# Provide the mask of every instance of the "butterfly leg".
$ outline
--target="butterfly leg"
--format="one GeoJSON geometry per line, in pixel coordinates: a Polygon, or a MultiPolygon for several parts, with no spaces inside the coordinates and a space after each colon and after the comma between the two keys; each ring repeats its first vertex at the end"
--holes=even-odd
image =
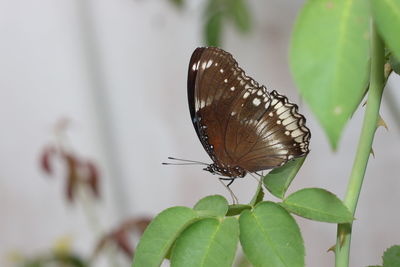
{"type": "Polygon", "coordinates": [[[230,188],[229,186],[233,183],[234,179],[235,178],[219,178],[219,180],[229,192],[232,198],[232,200],[233,204],[237,204],[239,203],[238,199],[231,189],[230,188]],[[227,185],[222,181],[229,181],[227,185]]]}
{"type": "Polygon", "coordinates": [[[264,176],[263,172],[264,173],[262,170],[261,173],[257,172],[253,172],[260,177],[260,178],[264,176]]]}
{"type": "Polygon", "coordinates": [[[221,180],[225,181],[229,181],[229,182],[226,186],[228,187],[234,182],[235,178],[218,178],[221,180]]]}

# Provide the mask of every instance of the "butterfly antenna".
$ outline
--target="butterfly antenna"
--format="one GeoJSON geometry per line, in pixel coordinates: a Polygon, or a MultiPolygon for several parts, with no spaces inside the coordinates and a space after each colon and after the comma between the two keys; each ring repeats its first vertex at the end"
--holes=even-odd
{"type": "Polygon", "coordinates": [[[164,162],[161,164],[166,165],[206,165],[206,166],[210,164],[208,164],[203,162],[190,160],[177,158],[172,157],[168,157],[169,160],[180,161],[180,163],[176,163],[164,162]]]}
{"type": "Polygon", "coordinates": [[[229,192],[231,196],[233,204],[239,204],[238,198],[236,196],[230,188],[229,186],[231,185],[234,180],[235,179],[220,178],[218,179],[229,192]],[[223,181],[226,180],[230,180],[230,181],[227,186],[223,181]]]}

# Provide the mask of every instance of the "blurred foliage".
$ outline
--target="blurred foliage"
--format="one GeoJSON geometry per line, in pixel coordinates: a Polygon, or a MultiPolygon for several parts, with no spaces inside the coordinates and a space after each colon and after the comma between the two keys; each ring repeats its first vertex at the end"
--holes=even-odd
{"type": "MultiPolygon", "coordinates": [[[[203,30],[205,43],[209,46],[220,46],[223,32],[223,24],[230,21],[240,33],[246,33],[250,31],[252,25],[251,18],[251,14],[249,9],[247,0],[207,0],[205,7],[203,11],[204,17],[204,26],[203,30]]],[[[168,0],[174,5],[179,8],[182,8],[185,4],[185,0],[168,0]]]]}
{"type": "Polygon", "coordinates": [[[92,161],[84,159],[79,158],[73,153],[66,150],[62,147],[59,148],[56,144],[52,145],[47,145],[43,150],[41,157],[41,165],[42,169],[46,174],[50,175],[54,175],[53,167],[51,161],[56,157],[63,162],[66,167],[66,172],[65,177],[67,181],[65,191],[65,197],[69,202],[73,202],[76,197],[75,196],[79,186],[86,186],[93,194],[96,198],[100,198],[99,187],[99,175],[98,170],[96,166],[92,161]]]}
{"type": "Polygon", "coordinates": [[[223,13],[219,11],[218,12],[214,12],[207,20],[204,28],[206,41],[207,45],[212,46],[218,46],[221,42],[221,37],[223,18],[223,13]]]}
{"type": "Polygon", "coordinates": [[[208,46],[221,46],[221,40],[223,25],[225,22],[230,21],[234,24],[237,30],[243,33],[249,32],[251,28],[251,15],[249,10],[247,0],[209,0],[206,6],[204,13],[205,22],[204,27],[204,38],[208,46]]]}
{"type": "MultiPolygon", "coordinates": [[[[135,249],[135,243],[152,219],[148,217],[134,217],[123,220],[116,228],[110,230],[108,229],[99,231],[95,237],[98,241],[93,247],[91,255],[80,256],[80,254],[73,251],[72,245],[71,236],[65,236],[56,241],[55,245],[42,253],[36,253],[31,256],[26,256],[19,252],[10,253],[9,258],[12,267],[83,267],[96,266],[94,260],[101,255],[107,254],[110,260],[114,260],[115,256],[115,252],[125,255],[128,260],[132,259],[135,249]],[[104,248],[114,247],[112,254],[104,248]]],[[[89,223],[100,222],[99,218],[93,212],[93,206],[96,202],[90,202],[79,194],[81,188],[90,192],[93,197],[89,200],[100,201],[100,184],[101,182],[99,169],[92,160],[82,158],[77,156],[76,150],[71,147],[66,133],[71,124],[70,120],[66,118],[62,118],[54,124],[55,141],[44,145],[39,156],[39,167],[47,176],[52,177],[59,174],[57,167],[64,166],[62,172],[66,181],[63,193],[60,197],[64,197],[69,203],[80,204],[84,207],[83,211],[87,217],[89,223]]],[[[99,227],[93,224],[89,226],[94,229],[99,227]]]]}
{"type": "Polygon", "coordinates": [[[132,259],[134,252],[134,247],[130,240],[130,236],[135,232],[141,236],[146,228],[149,224],[152,218],[142,217],[139,218],[132,218],[127,220],[123,222],[115,229],[114,229],[102,237],[97,244],[93,254],[93,258],[97,257],[105,247],[111,245],[115,245],[128,259],[132,259]]]}
{"type": "Polygon", "coordinates": [[[232,17],[232,19],[236,26],[239,31],[244,32],[248,32],[251,28],[251,16],[246,0],[232,0],[228,1],[228,15],[232,17]]]}
{"type": "Polygon", "coordinates": [[[184,0],[169,0],[171,3],[180,8],[182,8],[184,5],[184,0]]]}
{"type": "Polygon", "coordinates": [[[56,266],[71,267],[89,267],[88,261],[75,254],[71,253],[53,253],[51,254],[41,256],[37,256],[33,258],[28,258],[23,260],[18,266],[21,267],[52,267],[56,266]]]}
{"type": "Polygon", "coordinates": [[[52,176],[55,174],[54,167],[54,160],[59,160],[65,167],[65,177],[66,181],[65,194],[65,198],[72,203],[76,197],[77,191],[79,187],[84,187],[93,193],[93,197],[100,198],[99,185],[99,170],[92,160],[79,158],[76,154],[72,152],[72,149],[67,146],[66,133],[71,123],[70,119],[65,118],[61,118],[54,126],[56,142],[44,146],[40,158],[40,167],[45,174],[52,176]]]}

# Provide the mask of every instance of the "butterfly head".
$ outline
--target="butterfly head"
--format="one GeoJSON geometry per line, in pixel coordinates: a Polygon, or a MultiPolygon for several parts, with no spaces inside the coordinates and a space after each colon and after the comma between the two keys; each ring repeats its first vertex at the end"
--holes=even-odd
{"type": "Polygon", "coordinates": [[[208,171],[213,174],[218,175],[225,176],[233,178],[241,178],[245,176],[246,175],[246,171],[242,168],[238,166],[232,167],[221,167],[214,163],[209,165],[205,168],[202,170],[208,171]]]}

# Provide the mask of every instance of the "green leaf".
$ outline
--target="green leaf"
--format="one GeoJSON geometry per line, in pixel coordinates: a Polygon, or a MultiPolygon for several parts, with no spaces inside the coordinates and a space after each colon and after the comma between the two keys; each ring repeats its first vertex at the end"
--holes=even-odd
{"type": "Polygon", "coordinates": [[[228,210],[228,202],[223,196],[219,195],[211,195],[213,196],[208,196],[204,198],[197,202],[198,203],[194,206],[194,210],[197,211],[200,216],[217,216],[215,217],[222,216],[220,217],[225,216],[228,210]]]}
{"type": "Polygon", "coordinates": [[[278,205],[272,202],[262,202],[257,205],[253,211],[246,210],[242,212],[239,220],[240,232],[240,240],[245,254],[249,261],[255,266],[294,267],[303,267],[305,254],[304,250],[304,246],[299,227],[291,215],[284,209],[278,205]]]}
{"type": "Polygon", "coordinates": [[[243,0],[228,0],[227,3],[229,5],[227,9],[228,15],[230,15],[232,18],[237,28],[242,32],[247,32],[250,30],[251,26],[251,16],[248,7],[247,2],[243,0]]]}
{"type": "Polygon", "coordinates": [[[36,267],[53,266],[57,266],[80,267],[88,267],[89,263],[85,260],[78,256],[74,254],[66,253],[50,253],[52,254],[47,254],[36,257],[32,259],[27,259],[19,265],[17,266],[30,267],[36,267]]]}
{"type": "Polygon", "coordinates": [[[262,185],[263,184],[259,183],[256,191],[255,194],[252,199],[250,203],[248,203],[252,206],[254,206],[260,202],[263,201],[264,196],[263,187],[262,189],[262,185]]]}
{"type": "Polygon", "coordinates": [[[229,208],[227,213],[226,216],[233,216],[241,214],[244,210],[248,210],[253,208],[252,207],[251,205],[241,204],[232,204],[234,205],[229,205],[229,208]]]}
{"type": "Polygon", "coordinates": [[[369,2],[364,0],[308,0],[298,16],[293,32],[290,53],[290,63],[295,82],[299,88],[301,93],[327,134],[332,147],[336,149],[339,138],[345,125],[354,112],[364,96],[367,87],[369,74],[369,2]]]}
{"type": "Polygon", "coordinates": [[[394,53],[397,58],[400,58],[400,36],[399,32],[400,26],[400,0],[371,0],[373,15],[379,32],[389,49],[394,53]]]}
{"type": "Polygon", "coordinates": [[[60,264],[60,266],[66,265],[67,266],[74,267],[72,266],[79,267],[86,267],[90,265],[87,263],[82,259],[78,256],[74,254],[56,253],[55,252],[53,256],[52,254],[52,259],[48,259],[51,261],[55,261],[53,262],[60,264]]]}
{"type": "Polygon", "coordinates": [[[143,234],[135,252],[135,256],[133,260],[132,267],[158,267],[162,262],[169,249],[181,232],[188,226],[198,219],[196,212],[189,208],[185,207],[173,207],[165,210],[155,217],[143,234]]]}
{"type": "Polygon", "coordinates": [[[396,267],[400,266],[400,246],[398,245],[396,245],[391,247],[384,252],[383,259],[383,266],[386,267],[396,267]]]}
{"type": "Polygon", "coordinates": [[[268,191],[275,196],[281,199],[283,199],[286,192],[289,186],[303,164],[306,157],[301,157],[288,162],[284,165],[280,167],[274,169],[270,172],[263,178],[263,182],[268,191]]]}
{"type": "Polygon", "coordinates": [[[288,196],[281,204],[284,208],[291,212],[303,217],[318,221],[334,223],[349,223],[353,221],[353,217],[351,213],[339,198],[338,198],[333,194],[326,190],[318,188],[307,188],[298,191],[288,196]]]}
{"type": "Polygon", "coordinates": [[[211,218],[198,221],[186,229],[177,240],[172,252],[171,263],[171,267],[227,267],[232,266],[239,237],[238,219],[231,217],[221,220],[211,218]]]}
{"type": "Polygon", "coordinates": [[[184,0],[168,0],[177,7],[180,8],[182,8],[184,4],[184,0]]]}
{"type": "Polygon", "coordinates": [[[208,46],[219,46],[221,42],[222,22],[223,18],[223,14],[221,11],[217,11],[212,14],[206,19],[205,30],[205,36],[206,42],[208,46]]]}

